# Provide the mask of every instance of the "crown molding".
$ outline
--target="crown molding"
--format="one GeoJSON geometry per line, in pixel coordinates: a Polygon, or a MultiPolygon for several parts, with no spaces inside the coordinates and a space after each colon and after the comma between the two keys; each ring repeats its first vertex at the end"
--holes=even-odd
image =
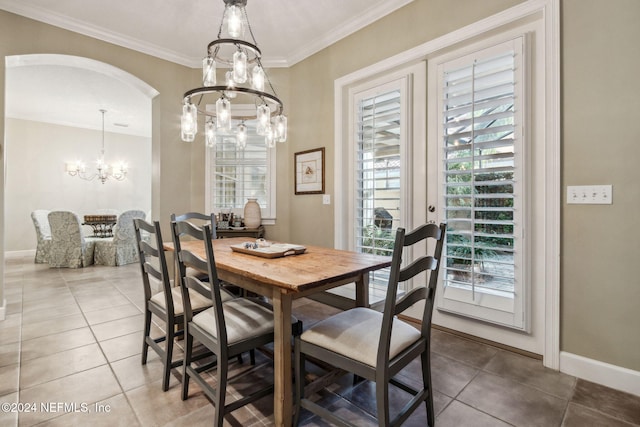
{"type": "MultiPolygon", "coordinates": [[[[18,0],[0,0],[0,9],[41,22],[133,50],[161,59],[192,68],[199,68],[201,64],[201,58],[188,56],[178,52],[164,48],[158,45],[124,35],[99,26],[92,25],[85,22],[56,13],[40,7],[24,3],[18,0]]],[[[327,32],[302,48],[295,51],[287,57],[263,58],[263,65],[268,68],[287,68],[297,63],[398,9],[410,3],[415,0],[396,0],[382,2],[375,6],[364,11],[352,20],[343,23],[327,32]]]]}
{"type": "Polygon", "coordinates": [[[178,64],[190,67],[199,67],[201,59],[197,59],[183,55],[174,51],[166,49],[154,44],[120,34],[101,27],[88,24],[85,22],[78,20],[32,5],[22,3],[16,0],[0,0],[0,9],[54,26],[94,38],[123,47],[127,48],[178,64]]]}
{"type": "Polygon", "coordinates": [[[369,25],[387,15],[405,6],[414,0],[399,0],[391,2],[384,2],[380,3],[376,6],[364,11],[353,19],[343,23],[327,32],[302,48],[292,53],[286,60],[287,66],[291,66],[303,60],[329,46],[369,25]]]}

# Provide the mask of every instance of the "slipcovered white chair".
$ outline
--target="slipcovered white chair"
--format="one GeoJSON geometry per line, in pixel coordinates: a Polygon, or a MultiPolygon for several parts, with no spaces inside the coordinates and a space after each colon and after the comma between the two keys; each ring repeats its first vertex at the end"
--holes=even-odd
{"type": "Polygon", "coordinates": [[[51,231],[48,218],[49,210],[36,210],[31,213],[31,217],[35,228],[37,240],[37,244],[35,258],[35,263],[49,263],[49,255],[52,238],[51,237],[51,231]]]}
{"type": "Polygon", "coordinates": [[[51,211],[48,216],[52,239],[50,247],[49,263],[51,267],[61,267],[76,268],[85,267],[93,264],[94,252],[96,238],[85,238],[82,233],[80,220],[75,213],[68,211],[51,211]]]}
{"type": "Polygon", "coordinates": [[[96,244],[94,260],[96,265],[119,266],[137,262],[137,246],[133,222],[134,218],[139,218],[143,219],[147,216],[143,210],[128,210],[119,215],[113,230],[113,237],[99,239],[96,244]]]}

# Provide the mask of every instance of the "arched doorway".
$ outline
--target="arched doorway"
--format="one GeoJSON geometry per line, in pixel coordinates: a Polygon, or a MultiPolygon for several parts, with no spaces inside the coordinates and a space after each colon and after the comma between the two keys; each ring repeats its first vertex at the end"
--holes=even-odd
{"type": "Polygon", "coordinates": [[[49,54],[11,56],[6,58],[5,167],[5,252],[34,250],[36,241],[29,213],[35,209],[70,210],[82,215],[104,209],[126,210],[133,209],[151,210],[151,101],[158,93],[155,89],[131,74],[108,64],[83,57],[49,54]],[[126,180],[117,182],[85,181],[65,173],[65,164],[81,159],[92,169],[101,149],[102,123],[101,109],[105,109],[105,158],[111,161],[126,161],[129,167],[126,180]]]}

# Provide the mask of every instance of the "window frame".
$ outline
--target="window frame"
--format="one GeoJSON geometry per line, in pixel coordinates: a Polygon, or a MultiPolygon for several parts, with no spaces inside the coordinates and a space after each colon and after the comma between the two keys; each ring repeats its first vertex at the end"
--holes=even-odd
{"type": "Polygon", "coordinates": [[[414,181],[426,182],[426,169],[425,165],[426,151],[426,124],[424,108],[426,104],[426,62],[418,61],[393,70],[383,75],[376,75],[370,78],[358,79],[343,87],[336,81],[336,88],[341,87],[340,94],[335,98],[343,100],[343,105],[335,110],[341,114],[336,119],[336,130],[340,132],[340,137],[336,136],[337,143],[334,160],[334,172],[335,182],[346,182],[345,186],[335,189],[335,210],[334,247],[341,249],[353,250],[355,239],[353,225],[355,221],[354,211],[355,179],[355,169],[351,166],[355,164],[356,144],[353,137],[357,131],[354,126],[354,114],[355,110],[354,95],[360,92],[374,89],[395,81],[403,81],[407,84],[404,102],[406,111],[406,139],[405,156],[407,163],[402,165],[406,170],[401,180],[402,200],[412,200],[404,211],[401,226],[409,230],[417,224],[426,222],[426,196],[424,192],[414,194],[414,181]]]}
{"type": "MultiPolygon", "coordinates": [[[[409,201],[403,212],[402,226],[409,230],[413,229],[415,224],[421,224],[427,221],[426,192],[414,191],[414,182],[422,183],[426,181],[426,123],[424,107],[427,101],[426,79],[426,63],[422,61],[411,61],[410,63],[395,67],[387,72],[352,79],[347,75],[348,83],[343,85],[340,79],[336,81],[336,148],[334,154],[334,182],[341,182],[346,184],[335,188],[334,207],[335,224],[334,231],[334,248],[354,250],[355,235],[354,230],[355,216],[354,196],[355,169],[350,166],[354,164],[354,137],[356,130],[354,126],[354,114],[355,108],[353,94],[367,89],[371,89],[404,78],[408,86],[404,102],[406,106],[406,135],[407,143],[405,148],[407,165],[404,176],[407,182],[401,182],[403,200],[409,201]]],[[[384,294],[370,285],[370,298],[371,302],[384,298],[384,294]]],[[[340,288],[332,292],[354,299],[356,292],[352,289],[344,293],[340,288]]],[[[413,257],[419,254],[415,251],[413,257]]]]}

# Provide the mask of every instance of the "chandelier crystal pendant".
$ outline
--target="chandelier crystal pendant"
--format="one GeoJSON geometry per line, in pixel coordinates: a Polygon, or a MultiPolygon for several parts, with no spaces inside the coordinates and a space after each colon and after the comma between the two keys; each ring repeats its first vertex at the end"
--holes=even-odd
{"type": "Polygon", "coordinates": [[[197,117],[199,113],[205,117],[205,139],[207,147],[213,147],[217,136],[234,136],[238,147],[243,150],[248,138],[246,122],[255,122],[256,134],[264,136],[267,147],[274,147],[276,142],[285,142],[287,137],[287,118],[283,113],[283,104],[277,96],[261,62],[261,54],[249,23],[246,11],[247,0],[224,0],[225,8],[216,39],[207,46],[207,55],[202,62],[202,86],[185,92],[183,99],[183,109],[181,119],[181,134],[183,142],[193,142],[197,133],[197,117]],[[253,114],[247,114],[246,105],[252,105],[253,114]],[[220,79],[215,75],[219,68],[221,73],[220,79]],[[207,105],[215,105],[215,108],[207,108],[207,105]],[[218,86],[217,82],[225,82],[218,86]],[[249,39],[244,39],[246,33],[249,39]]]}
{"type": "Polygon", "coordinates": [[[97,179],[103,184],[110,179],[120,181],[124,180],[127,174],[127,165],[123,161],[113,165],[109,165],[105,160],[105,132],[104,117],[106,110],[103,109],[99,110],[102,114],[102,147],[100,157],[97,159],[95,172],[88,172],[85,163],[79,160],[75,162],[66,164],[66,171],[71,176],[76,176],[84,180],[90,181],[97,179]]]}

